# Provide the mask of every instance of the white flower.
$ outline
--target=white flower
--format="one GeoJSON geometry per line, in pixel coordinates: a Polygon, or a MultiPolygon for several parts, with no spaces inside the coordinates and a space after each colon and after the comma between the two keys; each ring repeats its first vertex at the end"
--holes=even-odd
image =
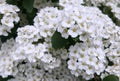
{"type": "Polygon", "coordinates": [[[16,46],[16,51],[15,49],[13,53],[12,51],[12,55],[11,53],[13,59],[16,61],[18,60],[25,59],[26,59],[24,48],[23,46],[17,45],[16,46]],[[18,48],[18,46],[19,46],[19,47],[18,48]]]}
{"type": "Polygon", "coordinates": [[[1,56],[0,54],[0,65],[1,69],[0,70],[0,74],[3,78],[7,77],[7,76],[12,74],[13,62],[12,58],[8,56],[1,56]]]}
{"type": "Polygon", "coordinates": [[[68,53],[66,49],[62,48],[63,49],[58,49],[59,52],[61,52],[56,54],[60,54],[61,58],[64,60],[66,60],[68,57],[68,53]]]}
{"type": "Polygon", "coordinates": [[[42,61],[46,63],[50,63],[53,59],[52,55],[50,54],[46,54],[41,58],[41,62],[42,61]]]}
{"type": "Polygon", "coordinates": [[[88,66],[88,70],[87,68],[86,72],[88,75],[94,74],[95,71],[92,66],[88,66]]]}
{"type": "Polygon", "coordinates": [[[83,3],[83,0],[60,0],[59,3],[59,4],[63,6],[69,5],[73,4],[71,5],[79,5],[83,3]]]}
{"type": "Polygon", "coordinates": [[[78,67],[76,67],[80,70],[84,70],[88,69],[88,65],[84,62],[78,62],[78,67]]]}
{"type": "Polygon", "coordinates": [[[0,25],[0,35],[7,36],[8,36],[8,32],[11,32],[11,28],[5,25],[0,25]]]}
{"type": "Polygon", "coordinates": [[[6,4],[6,0],[0,0],[0,6],[5,5],[6,4]]]}
{"type": "Polygon", "coordinates": [[[68,68],[72,70],[77,70],[77,62],[73,61],[74,60],[69,60],[68,63],[68,68]]]}
{"type": "Polygon", "coordinates": [[[50,29],[46,27],[42,27],[40,31],[40,34],[41,36],[46,38],[48,35],[51,36],[54,34],[50,31],[50,29]]]}
{"type": "Polygon", "coordinates": [[[38,10],[49,6],[53,6],[55,4],[51,2],[51,0],[50,1],[44,0],[42,0],[38,1],[40,0],[35,0],[33,6],[33,7],[38,9],[38,10]]]}
{"type": "Polygon", "coordinates": [[[60,12],[57,8],[51,7],[47,7],[40,10],[40,11],[34,19],[34,23],[35,27],[39,29],[40,35],[45,38],[50,37],[53,35],[57,27],[61,20],[61,10],[60,12]]]}
{"type": "Polygon", "coordinates": [[[11,5],[7,4],[3,5],[2,5],[0,9],[0,13],[2,14],[6,14],[15,13],[19,11],[19,8],[16,6],[11,5]]]}
{"type": "Polygon", "coordinates": [[[13,22],[17,22],[21,19],[19,18],[17,13],[13,13],[12,15],[11,13],[11,18],[15,21],[13,22]]]}
{"type": "Polygon", "coordinates": [[[58,27],[57,31],[60,32],[62,37],[66,39],[69,37],[68,31],[69,30],[63,27],[58,27]]]}
{"type": "Polygon", "coordinates": [[[1,22],[2,24],[12,28],[13,26],[14,28],[13,19],[7,15],[3,16],[3,18],[1,20],[1,22]]]}
{"type": "Polygon", "coordinates": [[[24,44],[29,42],[33,43],[31,42],[39,41],[37,40],[41,38],[39,34],[39,30],[33,26],[31,25],[27,25],[24,27],[20,28],[19,27],[17,31],[18,33],[18,37],[17,35],[16,42],[18,42],[20,44],[24,44]],[[26,42],[25,43],[25,41],[26,41],[26,42]]]}
{"type": "Polygon", "coordinates": [[[68,28],[72,27],[75,23],[75,21],[69,18],[63,18],[65,19],[61,22],[61,26],[67,28],[68,28]]]}
{"type": "Polygon", "coordinates": [[[38,44],[35,49],[35,52],[36,58],[41,59],[44,55],[47,50],[45,45],[43,44],[38,44]]]}
{"type": "Polygon", "coordinates": [[[73,26],[68,30],[68,34],[72,37],[75,38],[76,37],[83,32],[78,28],[80,27],[77,26],[73,26]]]}
{"type": "Polygon", "coordinates": [[[73,71],[75,70],[71,70],[71,74],[73,74],[77,77],[80,75],[81,71],[77,70],[73,71]]]}
{"type": "Polygon", "coordinates": [[[29,44],[26,45],[22,48],[25,50],[25,54],[29,54],[27,55],[34,53],[35,49],[35,46],[34,45],[29,43],[29,44]]]}
{"type": "Polygon", "coordinates": [[[82,33],[79,37],[80,40],[83,41],[87,41],[87,39],[91,37],[90,36],[89,34],[84,32],[85,33],[82,33]]]}

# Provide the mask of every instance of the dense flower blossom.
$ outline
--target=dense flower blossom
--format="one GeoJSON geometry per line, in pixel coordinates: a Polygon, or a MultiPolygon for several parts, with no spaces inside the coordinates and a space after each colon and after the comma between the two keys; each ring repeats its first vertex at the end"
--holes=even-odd
{"type": "Polygon", "coordinates": [[[15,24],[19,22],[19,26],[22,26],[17,28],[17,36],[13,38],[8,39],[2,43],[0,37],[0,76],[5,77],[12,75],[14,78],[7,81],[80,81],[78,80],[85,81],[94,78],[95,74],[103,78],[108,75],[112,74],[120,76],[120,46],[119,48],[120,42],[120,26],[113,22],[113,20],[108,15],[103,13],[99,6],[103,5],[111,8],[111,11],[119,21],[120,19],[120,7],[117,6],[120,4],[119,0],[59,0],[59,3],[53,3],[52,0],[34,0],[33,6],[37,11],[35,16],[33,20],[33,24],[29,24],[27,19],[27,15],[21,11],[18,17],[18,12],[21,10],[15,5],[7,4],[6,0],[0,0],[0,35],[7,36],[11,31],[15,24]],[[59,33],[63,39],[68,41],[68,45],[57,49],[54,48],[52,44],[52,38],[55,32],[59,33]],[[70,39],[72,39],[73,43],[72,44],[70,39]],[[108,64],[112,62],[112,65],[108,64]]]}
{"type": "Polygon", "coordinates": [[[17,12],[21,10],[15,5],[11,5],[6,3],[6,0],[0,0],[0,16],[2,14],[3,15],[1,20],[0,29],[0,35],[7,36],[9,31],[10,32],[12,31],[10,30],[14,27],[14,23],[17,23],[20,19],[18,16],[17,12]]]}

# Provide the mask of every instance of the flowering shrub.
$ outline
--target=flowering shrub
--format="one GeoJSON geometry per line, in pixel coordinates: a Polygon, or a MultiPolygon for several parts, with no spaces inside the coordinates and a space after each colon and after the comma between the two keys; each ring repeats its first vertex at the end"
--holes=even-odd
{"type": "Polygon", "coordinates": [[[0,0],[0,41],[1,39],[0,46],[0,77],[1,75],[0,81],[59,81],[119,81],[120,75],[120,46],[119,48],[120,42],[120,0],[27,0],[0,0]]]}

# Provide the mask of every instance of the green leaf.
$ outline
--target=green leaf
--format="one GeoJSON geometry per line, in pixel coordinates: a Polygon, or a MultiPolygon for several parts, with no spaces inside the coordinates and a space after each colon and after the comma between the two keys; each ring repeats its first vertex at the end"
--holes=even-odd
{"type": "Polygon", "coordinates": [[[113,75],[110,75],[106,77],[102,80],[105,81],[119,81],[119,78],[117,76],[113,75]]]}
{"type": "Polygon", "coordinates": [[[7,3],[15,5],[17,4],[17,0],[6,0],[7,3]]]}
{"type": "MultiPolygon", "coordinates": [[[[32,9],[32,12],[31,13],[27,13],[28,17],[33,17],[34,18],[36,16],[37,10],[36,9],[32,9]]],[[[32,19],[32,20],[33,20],[34,19],[32,19]]]]}
{"type": "Polygon", "coordinates": [[[14,77],[10,76],[9,76],[5,78],[2,78],[0,75],[0,81],[7,81],[12,78],[14,77]]]}
{"type": "Polygon", "coordinates": [[[61,34],[59,32],[55,32],[52,37],[51,40],[53,48],[58,49],[59,49],[66,46],[68,44],[68,40],[61,37],[61,34]]]}
{"type": "Polygon", "coordinates": [[[33,9],[33,6],[34,0],[23,0],[23,6],[27,11],[27,12],[31,13],[33,9]]]}
{"type": "Polygon", "coordinates": [[[59,2],[59,0],[52,0],[52,2],[59,2]]]}
{"type": "Polygon", "coordinates": [[[34,22],[33,21],[34,17],[36,16],[37,10],[35,9],[34,8],[30,14],[29,12],[25,14],[27,14],[27,20],[28,20],[30,25],[33,25],[34,22]]]}
{"type": "Polygon", "coordinates": [[[3,15],[1,13],[0,15],[0,19],[2,19],[3,15]]]}

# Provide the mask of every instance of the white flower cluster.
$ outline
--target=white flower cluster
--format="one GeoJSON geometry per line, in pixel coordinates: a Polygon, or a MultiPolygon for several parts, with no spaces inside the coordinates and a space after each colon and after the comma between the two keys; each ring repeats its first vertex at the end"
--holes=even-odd
{"type": "Polygon", "coordinates": [[[17,33],[18,31],[18,37],[17,35],[16,42],[18,42],[20,44],[26,44],[31,43],[37,41],[39,40],[37,39],[40,39],[39,31],[37,27],[36,29],[35,27],[31,25],[27,25],[24,27],[18,28],[17,33]]]}
{"type": "MultiPolygon", "coordinates": [[[[26,58],[29,62],[34,63],[38,61],[42,63],[43,63],[44,66],[43,66],[46,70],[50,70],[56,67],[60,67],[59,66],[61,62],[60,59],[53,57],[49,50],[49,47],[48,49],[46,44],[39,43],[38,45],[31,44],[33,43],[24,44],[20,44],[14,41],[14,39],[9,39],[11,40],[7,40],[7,42],[6,42],[3,44],[2,44],[0,52],[0,65],[2,68],[0,70],[0,75],[3,77],[8,77],[6,76],[11,75],[13,74],[13,70],[12,72],[14,66],[13,63],[20,60],[25,60],[26,58]]],[[[56,53],[58,52],[53,52],[56,53]]],[[[58,55],[60,55],[59,53],[58,55]]]]}
{"type": "MultiPolygon", "coordinates": [[[[105,40],[104,43],[105,47],[109,47],[106,49],[105,48],[106,57],[111,61],[109,62],[113,64],[111,66],[107,66],[107,69],[106,67],[104,74],[103,72],[101,78],[102,76],[102,78],[110,74],[114,74],[115,75],[120,76],[120,70],[119,72],[120,68],[120,57],[119,59],[120,55],[120,51],[118,50],[120,50],[119,46],[120,42],[120,38],[119,35],[120,37],[119,31],[119,27],[115,27],[117,28],[116,32],[109,37],[109,39],[105,40]]],[[[120,1],[118,0],[101,0],[101,2],[97,1],[98,3],[95,2],[95,0],[90,0],[92,3],[93,4],[97,6],[99,6],[100,3],[102,3],[102,4],[111,8],[111,12],[113,12],[113,13],[118,20],[120,20],[120,8],[119,4],[120,6],[120,1]]],[[[116,29],[111,29],[114,30],[116,29]]]]}
{"type": "Polygon", "coordinates": [[[111,46],[105,50],[107,58],[111,61],[109,62],[113,65],[107,67],[105,71],[107,72],[103,73],[103,76],[107,76],[109,74],[113,74],[119,76],[120,76],[120,46],[119,48],[120,42],[120,37],[119,30],[118,32],[112,35],[110,39],[112,40],[107,40],[107,42],[106,43],[111,46]]]}
{"type": "Polygon", "coordinates": [[[62,6],[66,7],[72,5],[76,6],[84,3],[83,0],[59,0],[59,4],[62,6]]]}
{"type": "Polygon", "coordinates": [[[70,60],[68,62],[68,68],[72,71],[70,72],[76,76],[80,76],[78,75],[84,76],[82,77],[88,80],[91,78],[93,78],[95,73],[97,73],[97,75],[100,75],[101,72],[103,72],[107,64],[105,56],[105,54],[104,50],[99,47],[97,48],[93,46],[95,45],[89,45],[89,42],[93,42],[92,41],[81,43],[76,43],[75,45],[70,47],[69,50],[69,56],[70,60]]]}
{"type": "Polygon", "coordinates": [[[87,4],[88,5],[100,6],[102,4],[107,4],[105,3],[113,0],[84,0],[87,4]]]}
{"type": "Polygon", "coordinates": [[[51,2],[53,1],[49,0],[34,0],[34,5],[33,3],[34,8],[38,9],[39,10],[43,8],[48,7],[55,5],[56,4],[51,2]]]}
{"type": "Polygon", "coordinates": [[[11,53],[10,52],[14,51],[15,48],[11,46],[15,45],[14,42],[14,40],[12,39],[8,40],[7,39],[6,43],[2,44],[0,52],[0,68],[1,66],[0,71],[0,75],[3,77],[7,77],[7,76],[12,74],[12,69],[14,65],[13,66],[13,61],[14,61],[11,55],[10,56],[11,53]]]}
{"type": "Polygon", "coordinates": [[[112,10],[110,10],[114,13],[115,17],[119,19],[120,21],[120,1],[118,0],[113,0],[107,3],[106,4],[106,5],[111,7],[112,10]]]}
{"type": "MultiPolygon", "coordinates": [[[[120,27],[115,25],[111,19],[106,15],[102,13],[100,9],[94,6],[93,7],[83,6],[84,2],[83,0],[59,0],[59,7],[49,7],[48,5],[52,4],[53,3],[49,0],[47,5],[47,1],[48,0],[35,0],[34,5],[34,7],[38,9],[38,13],[37,14],[33,20],[34,21],[33,25],[26,25],[18,28],[17,31],[17,37],[14,39],[10,39],[1,45],[0,54],[0,74],[2,77],[6,77],[10,75],[14,76],[15,78],[8,81],[78,81],[80,77],[78,76],[82,76],[84,79],[88,80],[95,77],[94,76],[95,74],[99,75],[103,75],[100,77],[103,77],[107,75],[107,73],[114,74],[120,76],[120,46],[119,48],[120,42],[120,27]],[[52,46],[52,37],[55,32],[59,32],[64,39],[72,38],[75,43],[75,44],[69,45],[68,49],[63,48],[55,50],[52,46]],[[40,5],[43,3],[41,2],[46,3],[46,4],[40,5]],[[110,66],[109,62],[110,63],[111,61],[112,65],[110,66]],[[77,39],[77,41],[75,40],[73,39],[77,39]]],[[[9,5],[4,1],[6,0],[1,0],[0,3],[0,13],[3,14],[3,18],[1,20],[2,26],[1,24],[0,28],[4,27],[6,34],[0,34],[6,36],[9,28],[11,28],[10,29],[14,27],[14,22],[18,22],[19,20],[17,13],[20,10],[16,7],[18,6],[9,5]],[[8,5],[10,10],[7,9],[8,5]],[[4,20],[7,19],[9,20],[4,20]]],[[[97,4],[105,1],[107,0],[99,0],[97,4]]],[[[97,3],[97,0],[93,0],[96,1],[97,3]]]]}
{"type": "Polygon", "coordinates": [[[6,3],[6,0],[0,0],[0,15],[2,15],[2,17],[0,27],[0,35],[2,35],[7,36],[9,31],[10,33],[11,31],[11,30],[14,26],[14,21],[16,24],[19,20],[18,14],[16,13],[20,10],[19,9],[16,5],[11,5],[6,3]]]}
{"type": "Polygon", "coordinates": [[[60,22],[62,17],[61,16],[61,10],[60,12],[57,8],[51,7],[47,7],[42,9],[41,9],[39,13],[37,15],[34,20],[34,24],[37,29],[38,27],[41,36],[45,38],[50,37],[53,35],[56,30],[56,29],[60,22]]]}
{"type": "Polygon", "coordinates": [[[65,6],[64,11],[63,13],[65,14],[64,17],[65,17],[64,20],[62,20],[61,24],[63,25],[59,26],[57,31],[61,33],[63,38],[68,38],[70,35],[72,38],[79,37],[79,40],[83,42],[81,43],[77,43],[69,48],[69,53],[68,68],[72,71],[70,72],[76,76],[82,75],[84,78],[88,80],[88,79],[93,78],[95,73],[98,75],[99,75],[105,71],[111,74],[116,74],[114,75],[120,76],[119,65],[120,62],[119,57],[119,46],[118,48],[119,42],[119,33],[118,33],[120,28],[114,24],[110,18],[106,15],[103,14],[98,8],[94,7],[89,7],[79,6],[69,5],[69,7],[65,6]],[[109,66],[108,61],[106,58],[106,57],[110,59],[114,64],[113,66],[109,66]],[[116,68],[115,70],[111,70],[114,68],[116,68]],[[113,51],[113,50],[115,50],[114,54],[113,51]],[[107,47],[107,52],[106,50],[107,47]],[[116,51],[115,49],[116,47],[116,51]],[[107,69],[106,67],[107,65],[107,69]]]}
{"type": "Polygon", "coordinates": [[[105,6],[107,6],[111,8],[111,12],[113,12],[116,18],[120,20],[120,0],[84,0],[89,3],[86,3],[89,5],[100,6],[101,4],[105,6]]]}
{"type": "Polygon", "coordinates": [[[63,20],[62,20],[60,25],[57,29],[57,31],[61,33],[62,35],[62,37],[67,38],[69,37],[69,35],[74,38],[80,35],[81,35],[80,38],[80,40],[85,41],[86,39],[84,38],[91,37],[95,38],[97,37],[101,37],[108,38],[110,33],[114,33],[116,31],[111,29],[116,29],[116,27],[115,27],[113,22],[109,18],[107,15],[103,15],[99,9],[94,7],[90,7],[78,6],[77,7],[73,6],[68,6],[70,7],[66,7],[63,11],[64,15],[63,20]],[[96,20],[100,20],[101,21],[96,21],[96,20]],[[86,35],[87,33],[87,37],[86,35]],[[87,11],[88,10],[90,11],[87,11]]]}
{"type": "MultiPolygon", "coordinates": [[[[16,61],[15,66],[13,69],[14,70],[14,74],[16,74],[16,77],[13,79],[7,81],[79,81],[79,79],[78,79],[72,75],[70,73],[68,69],[67,70],[67,66],[66,61],[64,61],[62,62],[62,66],[58,68],[56,68],[52,71],[48,70],[48,71],[43,68],[42,66],[43,66],[42,64],[38,62],[34,63],[30,63],[26,61],[23,62],[26,64],[19,64],[23,61],[19,61],[18,64],[16,61]]],[[[81,81],[85,81],[83,80],[81,79],[81,81]]]]}

